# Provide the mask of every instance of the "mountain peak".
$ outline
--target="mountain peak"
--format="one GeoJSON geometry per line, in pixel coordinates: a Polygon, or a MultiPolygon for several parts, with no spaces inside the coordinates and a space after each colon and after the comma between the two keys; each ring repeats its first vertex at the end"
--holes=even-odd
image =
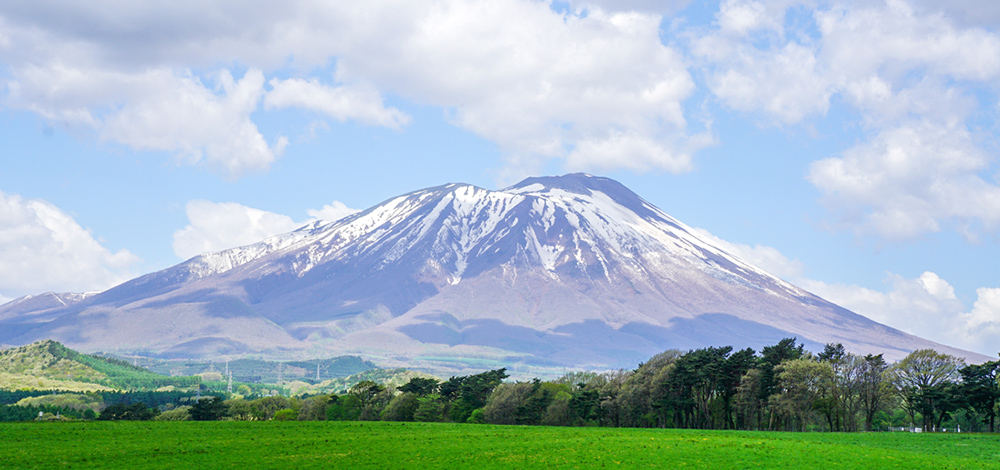
{"type": "Polygon", "coordinates": [[[612,200],[645,218],[656,217],[654,207],[626,187],[614,179],[582,173],[573,173],[559,176],[531,177],[500,191],[517,194],[533,194],[542,195],[556,191],[562,191],[583,196],[592,196],[595,191],[607,196],[612,200]]]}
{"type": "Polygon", "coordinates": [[[509,187],[502,189],[501,192],[516,193],[548,192],[553,189],[558,189],[576,194],[589,195],[593,191],[607,192],[608,189],[625,189],[621,184],[609,178],[599,177],[584,173],[573,173],[559,176],[529,177],[509,187]]]}

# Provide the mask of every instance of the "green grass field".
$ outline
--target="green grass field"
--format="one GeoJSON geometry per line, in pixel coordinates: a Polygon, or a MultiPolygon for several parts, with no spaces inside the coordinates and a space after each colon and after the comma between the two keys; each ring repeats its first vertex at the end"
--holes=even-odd
{"type": "Polygon", "coordinates": [[[0,423],[0,469],[59,468],[284,468],[368,468],[391,469],[447,468],[671,468],[730,469],[1000,469],[1000,435],[978,435],[886,433],[853,434],[736,432],[673,430],[533,427],[408,423],[322,422],[34,422],[26,423],[0,423]]]}

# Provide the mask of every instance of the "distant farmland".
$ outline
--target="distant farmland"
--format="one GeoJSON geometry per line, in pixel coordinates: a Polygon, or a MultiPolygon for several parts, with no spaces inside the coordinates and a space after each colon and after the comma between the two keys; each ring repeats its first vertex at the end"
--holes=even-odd
{"type": "Polygon", "coordinates": [[[745,469],[757,468],[918,469],[1000,469],[1000,436],[981,434],[833,433],[797,433],[639,429],[533,427],[430,423],[348,422],[187,422],[37,422],[0,424],[0,468],[46,469],[51,468],[385,468],[400,469],[437,468],[650,468],[745,469]]]}

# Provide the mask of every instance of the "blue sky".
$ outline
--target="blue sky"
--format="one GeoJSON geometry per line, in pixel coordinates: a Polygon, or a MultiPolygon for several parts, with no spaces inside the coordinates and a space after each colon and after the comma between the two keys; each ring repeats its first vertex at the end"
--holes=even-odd
{"type": "Polygon", "coordinates": [[[1000,352],[1000,192],[997,157],[1000,68],[1000,7],[987,2],[778,0],[571,2],[433,0],[428,2],[369,1],[346,6],[311,0],[283,2],[43,1],[0,4],[0,301],[40,292],[101,290],[136,275],[167,267],[200,252],[250,243],[316,217],[334,218],[408,191],[454,181],[498,189],[530,175],[583,171],[613,177],[687,224],[702,229],[741,256],[821,296],[905,331],[990,355],[1000,352]]]}

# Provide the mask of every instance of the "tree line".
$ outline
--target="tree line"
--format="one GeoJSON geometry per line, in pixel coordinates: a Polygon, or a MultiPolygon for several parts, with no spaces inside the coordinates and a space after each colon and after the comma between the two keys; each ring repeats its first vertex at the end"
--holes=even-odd
{"type": "Polygon", "coordinates": [[[195,400],[185,397],[185,404],[148,404],[152,412],[143,414],[131,399],[117,402],[130,410],[111,410],[116,413],[142,418],[107,418],[111,419],[286,420],[377,420],[542,425],[852,432],[882,430],[892,427],[916,427],[928,432],[961,426],[966,431],[995,431],[1000,392],[997,377],[1000,361],[968,366],[962,359],[928,349],[916,350],[892,365],[880,355],[859,355],[847,352],[841,344],[828,344],[818,355],[807,351],[791,337],[761,350],[711,347],[684,352],[673,350],[656,355],[635,369],[606,372],[575,372],[551,381],[506,382],[506,368],[442,380],[418,377],[395,389],[367,380],[353,385],[346,393],[295,397],[273,396],[254,399],[230,398],[221,395],[195,400]]]}
{"type": "MultiPolygon", "coordinates": [[[[847,352],[841,344],[829,344],[818,354],[809,353],[791,337],[757,352],[751,349],[735,351],[729,346],[660,353],[635,369],[602,373],[576,372],[551,381],[503,382],[507,376],[505,368],[444,381],[419,377],[394,390],[369,381],[356,384],[345,394],[299,398],[269,398],[283,400],[280,419],[435,421],[537,425],[812,431],[861,431],[884,430],[889,426],[918,427],[927,432],[960,425],[969,431],[994,431],[1000,391],[997,380],[1000,361],[967,366],[962,359],[927,349],[914,351],[896,364],[889,364],[882,355],[859,355],[847,352]]],[[[230,419],[262,419],[267,415],[254,411],[255,401],[228,401],[230,419]]]]}

